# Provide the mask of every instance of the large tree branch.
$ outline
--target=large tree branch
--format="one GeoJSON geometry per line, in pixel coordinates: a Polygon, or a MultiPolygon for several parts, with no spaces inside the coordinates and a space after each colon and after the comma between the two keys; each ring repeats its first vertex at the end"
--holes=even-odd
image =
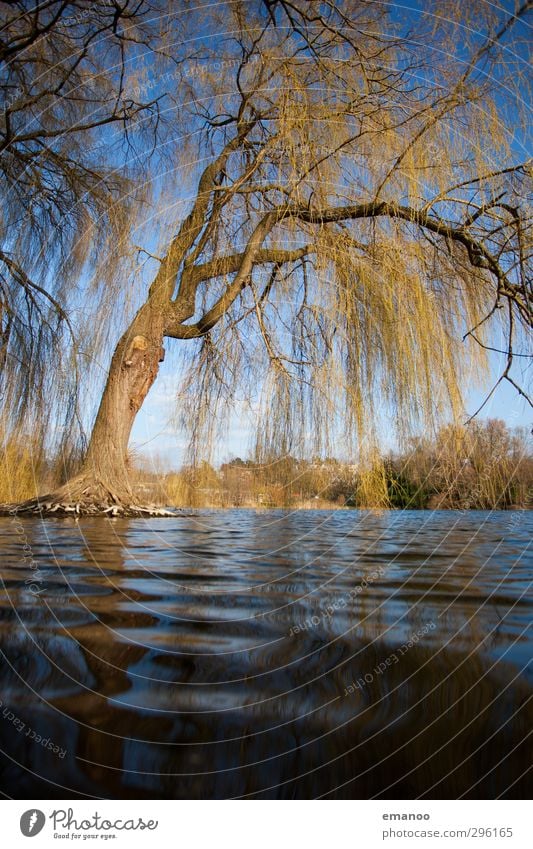
{"type": "MultiPolygon", "coordinates": [[[[236,136],[229,141],[218,156],[204,170],[199,181],[195,200],[192,209],[182,223],[177,233],[173,238],[156,276],[150,288],[149,298],[160,300],[163,306],[168,308],[170,304],[175,285],[176,276],[188,250],[192,247],[205,225],[211,195],[216,184],[217,177],[225,167],[231,153],[238,149],[254,125],[254,121],[243,123],[236,136]]],[[[184,316],[186,311],[187,307],[184,307],[184,316]]]]}
{"type": "MultiPolygon", "coordinates": [[[[520,288],[510,281],[499,263],[483,244],[464,228],[430,216],[427,211],[388,202],[382,201],[314,209],[300,205],[289,205],[281,206],[267,213],[259,223],[250,238],[246,250],[242,253],[212,261],[189,271],[193,275],[198,274],[198,281],[212,277],[218,274],[237,272],[234,280],[228,287],[225,293],[199,321],[190,325],[181,324],[185,319],[173,313],[167,328],[167,335],[183,339],[199,337],[210,331],[219,321],[247,284],[255,262],[277,262],[276,258],[258,259],[268,255],[268,250],[261,247],[266,237],[276,225],[286,220],[297,219],[304,223],[321,225],[351,220],[381,217],[385,216],[406,221],[466,247],[471,266],[489,271],[497,279],[497,292],[516,304],[523,320],[533,325],[531,308],[520,288]]],[[[292,259],[300,258],[311,250],[306,246],[297,257],[297,252],[288,252],[292,259]]]]}
{"type": "Polygon", "coordinates": [[[281,219],[288,217],[295,218],[308,223],[324,224],[349,220],[385,216],[415,224],[424,229],[442,236],[465,247],[472,266],[490,271],[497,281],[497,292],[513,302],[518,310],[522,319],[529,325],[533,325],[533,313],[527,297],[520,286],[512,283],[498,261],[481,241],[470,233],[465,226],[457,226],[433,217],[426,211],[388,202],[372,202],[364,204],[349,205],[342,207],[329,207],[318,211],[304,207],[287,207],[285,214],[281,213],[281,219]]]}
{"type": "MultiPolygon", "coordinates": [[[[192,325],[185,325],[181,323],[184,319],[182,312],[184,306],[180,303],[174,305],[174,315],[170,315],[166,330],[166,335],[181,339],[194,338],[204,335],[217,324],[248,282],[253,266],[256,253],[261,247],[266,237],[279,220],[279,211],[275,209],[265,215],[256,227],[248,242],[237,273],[233,282],[226,290],[224,294],[206,314],[196,323],[192,325]]],[[[191,313],[186,317],[190,317],[191,313]]]]}
{"type": "Polygon", "coordinates": [[[185,272],[188,276],[187,285],[195,291],[200,282],[227,274],[237,273],[236,278],[208,312],[197,322],[191,325],[184,325],[181,303],[174,304],[165,332],[167,336],[184,339],[205,335],[221,318],[247,283],[253,266],[260,264],[272,264],[279,265],[299,260],[313,251],[313,247],[309,245],[293,250],[288,250],[277,248],[254,248],[256,241],[252,237],[245,251],[237,254],[220,257],[203,264],[191,267],[185,272]]]}
{"type": "MultiPolygon", "coordinates": [[[[218,257],[208,262],[188,268],[184,273],[188,283],[196,285],[203,281],[239,271],[245,256],[245,252],[218,257]]],[[[288,250],[277,248],[264,248],[257,251],[254,258],[254,264],[283,264],[300,259],[312,250],[312,246],[306,246],[298,249],[288,250]]]]}

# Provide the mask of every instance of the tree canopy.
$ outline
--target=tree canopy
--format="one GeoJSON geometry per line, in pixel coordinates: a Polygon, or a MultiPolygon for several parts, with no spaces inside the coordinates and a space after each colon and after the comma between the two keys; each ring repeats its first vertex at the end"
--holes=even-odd
{"type": "MultiPolygon", "coordinates": [[[[528,2],[516,8],[441,2],[410,10],[364,0],[231,2],[216,5],[95,3],[97,14],[85,17],[86,3],[17,4],[3,32],[5,114],[3,128],[2,176],[10,199],[4,210],[10,226],[2,226],[2,309],[5,375],[12,398],[22,399],[32,368],[60,384],[53,342],[36,355],[35,340],[56,334],[50,316],[72,323],[76,344],[69,350],[80,367],[81,349],[98,354],[96,368],[105,368],[119,329],[124,330],[108,374],[108,396],[119,369],[128,366],[129,407],[136,412],[157,374],[157,357],[133,380],[136,349],[158,352],[163,338],[182,341],[184,378],[179,398],[181,414],[199,451],[211,441],[213,425],[243,397],[258,405],[257,453],[325,450],[342,431],[364,455],[375,450],[380,409],[399,434],[463,411],[463,388],[483,371],[490,348],[505,352],[504,378],[526,393],[513,368],[525,356],[524,337],[532,322],[530,193],[532,168],[525,152],[529,123],[526,48],[528,2]],[[93,329],[76,318],[81,303],[93,329]],[[85,133],[93,140],[86,157],[85,133]]],[[[100,416],[108,421],[117,401],[104,401],[100,416]]],[[[92,364],[86,356],[82,370],[87,381],[92,364]]]]}

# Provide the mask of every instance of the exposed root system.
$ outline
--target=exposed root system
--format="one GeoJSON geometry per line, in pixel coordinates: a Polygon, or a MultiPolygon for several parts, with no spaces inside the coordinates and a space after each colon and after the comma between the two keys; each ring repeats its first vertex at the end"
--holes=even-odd
{"type": "Polygon", "coordinates": [[[82,473],[54,492],[21,503],[0,505],[0,515],[35,516],[72,516],[76,517],[87,516],[103,516],[108,518],[151,517],[169,517],[184,516],[184,511],[152,504],[139,503],[129,487],[119,490],[82,473]]]}

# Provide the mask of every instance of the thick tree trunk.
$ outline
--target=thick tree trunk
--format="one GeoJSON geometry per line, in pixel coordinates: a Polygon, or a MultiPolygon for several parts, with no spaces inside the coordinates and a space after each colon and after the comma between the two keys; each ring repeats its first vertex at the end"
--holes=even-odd
{"type": "Polygon", "coordinates": [[[93,480],[97,489],[108,490],[110,497],[120,501],[134,498],[128,477],[127,460],[128,444],[134,420],[158,374],[159,364],[163,358],[163,318],[147,304],[141,309],[128,329],[121,338],[113,355],[106,384],[92,432],[81,475],[88,480],[93,480]]]}
{"type": "Polygon", "coordinates": [[[107,380],[93,428],[87,452],[80,472],[56,491],[17,506],[17,512],[40,512],[60,514],[71,513],[101,513],[115,515],[142,514],[148,512],[165,514],[162,510],[143,508],[132,490],[128,475],[127,460],[128,443],[134,420],[158,374],[159,364],[163,360],[164,311],[156,308],[149,300],[139,311],[117,345],[112,358],[107,380]]]}

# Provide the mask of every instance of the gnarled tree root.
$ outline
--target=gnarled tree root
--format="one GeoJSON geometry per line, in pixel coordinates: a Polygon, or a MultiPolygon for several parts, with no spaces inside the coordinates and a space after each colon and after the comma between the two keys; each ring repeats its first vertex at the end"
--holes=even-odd
{"type": "Polygon", "coordinates": [[[88,516],[101,516],[109,518],[150,517],[169,517],[184,516],[183,511],[153,504],[143,504],[138,501],[129,487],[114,487],[91,476],[81,474],[53,492],[16,504],[0,504],[0,515],[73,517],[88,516]]]}
{"type": "Polygon", "coordinates": [[[72,503],[37,500],[15,504],[0,504],[0,516],[39,516],[44,517],[53,516],[58,517],[103,516],[108,518],[159,517],[174,517],[188,515],[178,508],[164,508],[154,504],[140,505],[110,505],[93,503],[89,504],[81,502],[72,503]]]}

